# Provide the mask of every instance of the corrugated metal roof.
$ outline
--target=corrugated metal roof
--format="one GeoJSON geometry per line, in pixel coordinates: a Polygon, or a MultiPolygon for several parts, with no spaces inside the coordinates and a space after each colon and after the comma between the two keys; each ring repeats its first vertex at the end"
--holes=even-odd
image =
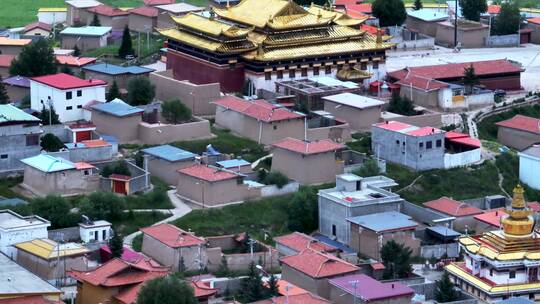
{"type": "Polygon", "coordinates": [[[112,31],[112,27],[91,26],[87,26],[85,27],[69,27],[60,32],[60,34],[65,35],[70,35],[91,36],[102,36],[112,31]]]}
{"type": "Polygon", "coordinates": [[[0,200],[0,205],[3,206],[10,206],[22,205],[26,205],[30,204],[26,201],[19,198],[11,198],[9,199],[4,199],[0,200]]]}
{"type": "Polygon", "coordinates": [[[396,230],[419,226],[417,225],[419,224],[414,221],[407,215],[394,211],[385,212],[366,215],[349,218],[347,220],[351,222],[376,232],[381,232],[391,230],[396,230]]]}
{"type": "Polygon", "coordinates": [[[218,161],[217,164],[222,167],[225,168],[231,168],[245,166],[250,165],[251,163],[243,159],[232,159],[230,160],[218,161]]]}
{"type": "Polygon", "coordinates": [[[148,73],[155,71],[154,69],[147,68],[139,66],[131,66],[125,67],[112,64],[104,63],[100,63],[98,64],[94,64],[83,67],[83,69],[100,73],[112,75],[127,74],[132,74],[136,75],[148,73]]]}
{"type": "Polygon", "coordinates": [[[12,105],[8,104],[3,104],[5,105],[0,105],[0,123],[13,122],[19,122],[17,121],[23,122],[40,121],[39,119],[31,115],[12,105]]]}
{"type": "Polygon", "coordinates": [[[440,12],[435,11],[431,9],[419,9],[421,10],[416,10],[408,11],[407,14],[412,17],[425,21],[429,22],[438,21],[442,21],[448,19],[448,14],[440,12]]]}
{"type": "Polygon", "coordinates": [[[76,168],[73,163],[63,158],[57,157],[52,156],[47,154],[41,154],[20,160],[27,165],[37,169],[41,171],[51,173],[49,172],[54,172],[67,170],[71,170],[76,168]]]}
{"type": "Polygon", "coordinates": [[[119,99],[114,100],[106,103],[98,103],[91,106],[92,109],[109,114],[119,117],[123,117],[138,114],[144,112],[144,110],[137,107],[134,107],[126,103],[119,99]]]}
{"type": "Polygon", "coordinates": [[[142,152],[172,162],[194,158],[197,154],[169,145],[160,145],[162,146],[157,146],[149,148],[143,149],[142,152]]]}
{"type": "Polygon", "coordinates": [[[31,254],[44,259],[50,259],[54,258],[61,257],[84,254],[90,251],[81,245],[75,243],[71,243],[59,244],[56,242],[49,239],[36,239],[31,241],[20,243],[15,245],[16,248],[23,250],[31,254]]]}

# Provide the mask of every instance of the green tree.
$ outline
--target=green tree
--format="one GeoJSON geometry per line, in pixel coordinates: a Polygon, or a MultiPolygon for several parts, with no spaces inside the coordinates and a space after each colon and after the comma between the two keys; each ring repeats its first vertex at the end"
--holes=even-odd
{"type": "Polygon", "coordinates": [[[187,268],[185,264],[185,260],[183,256],[180,256],[179,264],[178,266],[178,270],[177,274],[181,277],[184,277],[188,269],[187,268]]]}
{"type": "Polygon", "coordinates": [[[278,171],[271,171],[270,173],[266,174],[263,181],[265,184],[272,185],[276,185],[279,189],[283,188],[283,186],[287,185],[289,181],[288,177],[282,173],[278,171]]]}
{"type": "Polygon", "coordinates": [[[123,245],[123,237],[118,233],[116,229],[115,230],[114,228],[112,237],[109,239],[108,244],[109,248],[111,252],[111,256],[114,258],[120,258],[122,255],[124,250],[123,245]]]}
{"type": "Polygon", "coordinates": [[[10,103],[10,99],[7,93],[7,91],[2,81],[2,79],[0,76],[0,104],[6,104],[10,103]]]}
{"type": "Polygon", "coordinates": [[[479,79],[475,72],[475,70],[472,64],[471,63],[470,67],[464,69],[463,83],[465,88],[465,93],[467,94],[471,94],[475,85],[479,84],[479,79]]]}
{"type": "Polygon", "coordinates": [[[91,20],[90,26],[101,26],[101,24],[98,16],[96,15],[98,14],[94,14],[93,17],[92,22],[91,20]]]}
{"type": "Polygon", "coordinates": [[[402,0],[375,0],[372,5],[372,12],[375,17],[379,18],[379,25],[382,27],[386,27],[390,26],[401,25],[405,21],[407,16],[404,4],[402,0]]]}
{"type": "Polygon", "coordinates": [[[495,18],[494,23],[493,30],[496,35],[503,35],[516,34],[520,26],[521,21],[521,17],[517,1],[513,1],[511,2],[505,2],[501,4],[501,9],[499,14],[495,18]]]}
{"type": "Polygon", "coordinates": [[[220,264],[216,273],[216,276],[221,277],[227,277],[231,274],[230,270],[228,266],[227,260],[224,254],[221,258],[221,260],[220,264]]]}
{"type": "Polygon", "coordinates": [[[415,0],[414,3],[413,9],[415,10],[419,10],[423,8],[423,5],[421,0],[415,0]]]}
{"type": "Polygon", "coordinates": [[[298,192],[295,193],[289,203],[287,220],[289,230],[294,231],[299,231],[305,233],[310,233],[318,228],[318,201],[316,191],[310,187],[301,187],[298,192]]]}
{"type": "Polygon", "coordinates": [[[56,152],[63,148],[64,147],[64,143],[57,137],[54,134],[50,133],[46,133],[41,139],[40,145],[42,149],[43,150],[49,152],[56,152]]]}
{"type": "Polygon", "coordinates": [[[120,91],[117,83],[116,80],[113,80],[113,82],[106,96],[106,100],[107,102],[121,97],[120,91]]]}
{"type": "Polygon", "coordinates": [[[121,43],[120,47],[118,51],[118,56],[123,59],[124,59],[129,55],[134,55],[134,51],[132,45],[132,40],[130,32],[128,26],[126,25],[123,31],[123,34],[121,43]]]}
{"type": "Polygon", "coordinates": [[[147,77],[137,77],[130,80],[127,85],[128,93],[127,99],[129,104],[136,106],[137,105],[144,105],[152,102],[155,96],[155,87],[150,81],[147,77]]]}
{"type": "Polygon", "coordinates": [[[388,106],[387,111],[398,114],[407,116],[411,116],[416,114],[416,111],[414,110],[414,106],[413,102],[409,99],[405,97],[401,97],[398,95],[394,94],[392,96],[388,106]]]}
{"type": "Polygon", "coordinates": [[[385,270],[383,276],[385,279],[398,278],[403,278],[408,276],[412,272],[411,259],[412,250],[402,244],[397,243],[393,240],[388,241],[390,242],[385,243],[382,247],[380,251],[381,260],[385,266],[385,270]]]}
{"type": "Polygon", "coordinates": [[[78,46],[76,44],[73,49],[73,56],[78,57],[81,55],[81,52],[78,46]]]}
{"type": "Polygon", "coordinates": [[[268,281],[268,289],[267,287],[268,297],[280,296],[279,295],[278,280],[276,276],[273,274],[271,274],[268,281]]]}
{"type": "Polygon", "coordinates": [[[63,65],[62,66],[60,72],[63,73],[71,75],[74,75],[73,72],[70,67],[66,64],[65,64],[63,65]]]}
{"type": "Polygon", "coordinates": [[[185,281],[173,275],[159,278],[148,281],[141,289],[138,294],[136,302],[138,304],[198,304],[198,301],[194,294],[193,288],[185,281]]]}
{"type": "Polygon", "coordinates": [[[45,108],[44,104],[41,111],[38,116],[38,117],[42,122],[44,124],[48,125],[49,123],[54,125],[55,124],[60,124],[59,117],[55,110],[53,106],[51,104],[51,109],[50,113],[49,110],[45,108]]]}
{"type": "Polygon", "coordinates": [[[75,225],[78,221],[78,216],[70,212],[71,208],[69,202],[64,198],[59,196],[51,195],[47,195],[49,196],[34,199],[31,203],[31,209],[33,213],[42,217],[50,221],[53,229],[69,227],[75,225]]]}
{"type": "Polygon", "coordinates": [[[486,0],[459,0],[459,3],[461,7],[462,14],[465,19],[478,22],[479,20],[480,22],[480,16],[481,14],[486,12],[487,10],[487,5],[486,0]]]}
{"type": "Polygon", "coordinates": [[[131,176],[131,173],[127,165],[124,161],[118,161],[113,164],[109,164],[104,167],[101,171],[101,175],[106,178],[110,177],[111,174],[116,174],[128,176],[131,176]]]}
{"type": "Polygon", "coordinates": [[[243,279],[241,283],[241,296],[244,301],[248,303],[254,302],[265,298],[264,288],[261,275],[256,267],[255,263],[252,261],[249,265],[248,271],[247,278],[243,279]]]}
{"type": "Polygon", "coordinates": [[[9,71],[10,75],[18,75],[28,77],[32,77],[53,74],[57,72],[56,60],[51,43],[46,39],[40,39],[23,47],[22,51],[17,58],[12,61],[9,71]]]}
{"type": "Polygon", "coordinates": [[[377,163],[376,159],[371,158],[367,160],[366,160],[363,165],[359,169],[352,172],[356,175],[363,177],[377,176],[381,173],[377,163]]]}
{"type": "Polygon", "coordinates": [[[435,299],[438,303],[453,302],[459,300],[459,295],[455,288],[453,283],[451,281],[447,272],[445,272],[441,278],[441,279],[436,282],[435,299]]]}
{"type": "Polygon", "coordinates": [[[175,124],[179,124],[190,120],[192,116],[192,111],[179,100],[177,99],[175,100],[165,101],[161,107],[162,111],[162,115],[168,123],[175,124]]]}
{"type": "Polygon", "coordinates": [[[82,199],[80,209],[81,213],[89,217],[94,220],[102,220],[112,221],[120,219],[122,217],[125,206],[125,201],[120,197],[112,193],[98,191],[92,193],[88,196],[82,199]]]}

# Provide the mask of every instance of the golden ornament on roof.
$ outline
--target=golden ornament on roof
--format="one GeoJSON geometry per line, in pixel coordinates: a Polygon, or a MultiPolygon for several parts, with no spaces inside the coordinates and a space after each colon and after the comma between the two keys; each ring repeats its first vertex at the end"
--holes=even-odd
{"type": "Polygon", "coordinates": [[[506,209],[508,215],[503,217],[501,220],[501,224],[503,229],[504,235],[509,238],[526,238],[532,236],[535,223],[532,215],[532,211],[528,208],[524,196],[524,190],[522,186],[518,184],[514,189],[511,207],[506,209]]]}

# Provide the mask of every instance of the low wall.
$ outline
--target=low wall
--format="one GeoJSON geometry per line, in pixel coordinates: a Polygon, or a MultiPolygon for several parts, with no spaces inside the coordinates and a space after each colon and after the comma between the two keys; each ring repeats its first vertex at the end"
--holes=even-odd
{"type": "Polygon", "coordinates": [[[397,121],[420,127],[442,127],[442,114],[438,113],[430,113],[426,114],[410,116],[403,116],[393,117],[385,121],[397,121]]]}
{"type": "Polygon", "coordinates": [[[42,134],[44,135],[48,133],[54,134],[57,137],[63,142],[71,142],[72,140],[68,135],[67,129],[65,128],[63,124],[51,125],[45,124],[48,122],[44,122],[44,125],[42,126],[43,132],[42,134]]]}
{"type": "Polygon", "coordinates": [[[518,46],[519,40],[520,38],[518,34],[512,34],[508,35],[492,36],[486,38],[486,46],[491,47],[499,47],[518,46]]]}
{"type": "Polygon", "coordinates": [[[494,104],[494,93],[493,91],[489,91],[489,92],[478,94],[469,95],[465,96],[465,98],[466,102],[469,107],[475,107],[484,106],[492,104],[494,104]]]}
{"type": "Polygon", "coordinates": [[[306,134],[307,132],[307,140],[312,141],[326,139],[331,139],[337,142],[346,142],[350,140],[351,136],[350,127],[348,123],[337,126],[333,126],[316,128],[308,128],[306,134]]]}
{"type": "Polygon", "coordinates": [[[405,28],[401,27],[388,27],[389,35],[393,36],[389,42],[396,43],[395,48],[396,49],[405,51],[406,50],[433,49],[435,44],[435,39],[426,35],[421,34],[417,33],[411,33],[411,31],[405,28]]]}
{"type": "Polygon", "coordinates": [[[400,212],[405,214],[411,217],[416,221],[420,223],[425,224],[431,225],[439,223],[444,220],[450,218],[449,216],[439,213],[430,209],[419,206],[406,201],[403,201],[401,205],[400,212]]]}
{"type": "Polygon", "coordinates": [[[164,101],[179,99],[188,107],[192,110],[193,115],[215,115],[215,105],[210,103],[221,97],[220,92],[220,87],[219,83],[197,85],[186,81],[182,81],[174,79],[172,70],[168,70],[161,72],[154,72],[150,74],[150,81],[155,85],[156,99],[164,101]]]}
{"type": "Polygon", "coordinates": [[[408,286],[414,290],[415,294],[424,295],[426,300],[428,301],[434,299],[435,292],[436,288],[436,282],[429,282],[431,283],[426,283],[410,285],[408,286]]]}
{"type": "Polygon", "coordinates": [[[481,160],[481,149],[479,148],[477,149],[460,153],[454,154],[444,153],[444,168],[446,169],[464,166],[466,166],[481,160]]]}
{"type": "Polygon", "coordinates": [[[174,125],[170,124],[163,124],[159,123],[155,124],[150,124],[143,122],[139,123],[138,130],[138,139],[140,143],[152,145],[163,144],[178,141],[191,140],[195,139],[208,138],[213,136],[210,131],[210,124],[208,120],[197,119],[198,121],[187,123],[174,125]]]}
{"type": "Polygon", "coordinates": [[[460,115],[455,113],[456,114],[445,114],[441,115],[441,122],[443,126],[446,126],[454,124],[455,125],[461,125],[463,121],[460,115]]]}
{"type": "Polygon", "coordinates": [[[420,249],[420,255],[425,258],[429,259],[433,257],[439,259],[446,254],[450,258],[459,257],[459,247],[458,243],[451,243],[449,244],[424,245],[420,249]]]}
{"type": "Polygon", "coordinates": [[[282,195],[297,192],[299,188],[300,184],[297,182],[289,182],[288,184],[284,186],[280,189],[275,185],[268,185],[261,188],[261,197],[266,197],[271,196],[282,195]]]}

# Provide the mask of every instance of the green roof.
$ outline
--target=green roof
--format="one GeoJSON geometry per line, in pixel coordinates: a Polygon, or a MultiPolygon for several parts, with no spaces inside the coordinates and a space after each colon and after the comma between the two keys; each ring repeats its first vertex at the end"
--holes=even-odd
{"type": "Polygon", "coordinates": [[[41,120],[31,115],[12,105],[8,104],[2,104],[0,107],[0,124],[10,122],[30,122],[39,121],[41,120]]]}

